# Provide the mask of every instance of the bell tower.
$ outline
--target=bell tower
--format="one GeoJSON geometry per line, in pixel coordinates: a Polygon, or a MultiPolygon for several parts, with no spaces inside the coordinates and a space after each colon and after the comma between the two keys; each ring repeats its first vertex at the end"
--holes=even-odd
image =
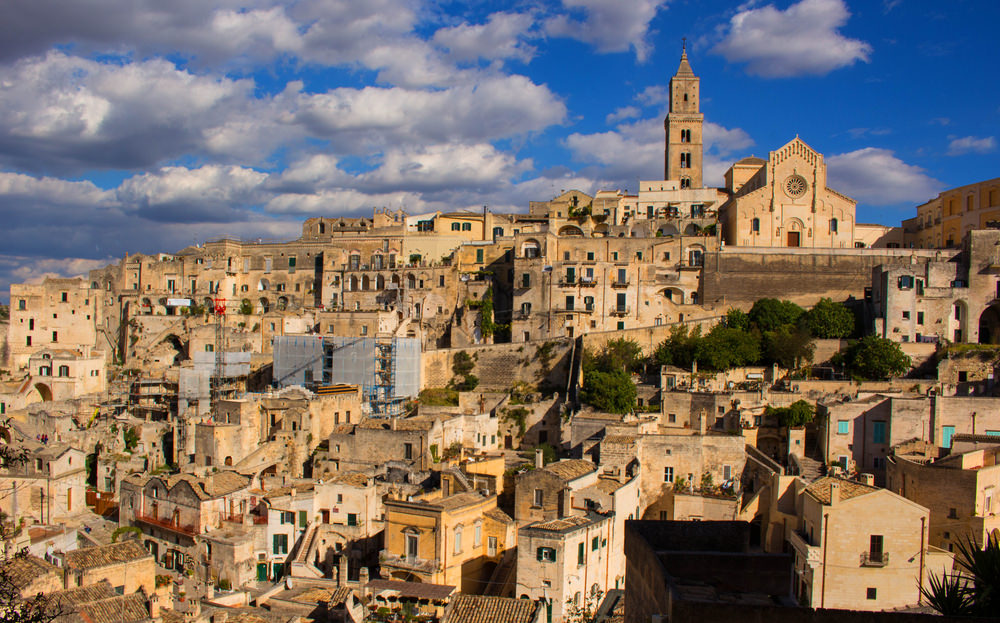
{"type": "Polygon", "coordinates": [[[700,80],[694,73],[688,61],[685,40],[678,70],[670,80],[669,111],[664,121],[665,133],[665,162],[664,177],[669,180],[679,180],[681,188],[703,188],[702,168],[703,158],[702,129],[704,115],[700,113],[699,100],[699,88],[700,80]]]}

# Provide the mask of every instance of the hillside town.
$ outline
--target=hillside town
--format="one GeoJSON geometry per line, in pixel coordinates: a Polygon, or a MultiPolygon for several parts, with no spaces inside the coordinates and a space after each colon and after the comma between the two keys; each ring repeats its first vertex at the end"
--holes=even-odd
{"type": "MultiPolygon", "coordinates": [[[[825,159],[800,136],[730,163],[721,189],[704,186],[702,86],[685,50],[669,82],[662,180],[642,180],[635,191],[565,189],[514,214],[483,209],[412,214],[404,208],[374,207],[369,215],[308,217],[294,241],[208,239],[171,252],[127,255],[84,276],[13,284],[2,325],[0,504],[10,602],[62,621],[283,623],[330,622],[553,623],[777,621],[950,621],[943,592],[985,586],[968,560],[1000,553],[1000,181],[996,177],[930,196],[897,226],[858,223],[856,200],[829,186],[825,159]]],[[[970,596],[964,614],[986,605],[970,596]]]]}

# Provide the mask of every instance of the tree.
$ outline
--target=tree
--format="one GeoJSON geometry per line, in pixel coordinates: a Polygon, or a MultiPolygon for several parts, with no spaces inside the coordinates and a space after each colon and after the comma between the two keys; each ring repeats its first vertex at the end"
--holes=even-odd
{"type": "Polygon", "coordinates": [[[791,325],[784,325],[764,334],[764,348],[767,362],[776,363],[786,369],[794,369],[805,363],[811,362],[815,348],[811,336],[807,330],[791,325]]]}
{"type": "Polygon", "coordinates": [[[595,364],[601,369],[606,371],[615,370],[624,370],[630,372],[640,371],[643,363],[641,348],[637,342],[622,337],[608,342],[600,353],[595,358],[595,364]]]}
{"type": "Polygon", "coordinates": [[[454,374],[458,376],[464,376],[471,373],[475,366],[475,363],[473,359],[465,350],[456,352],[453,356],[453,360],[452,369],[454,374]]]}
{"type": "Polygon", "coordinates": [[[729,328],[736,329],[749,332],[751,328],[751,323],[750,316],[745,312],[737,308],[732,308],[727,311],[724,321],[725,326],[729,328]]]}
{"type": "Polygon", "coordinates": [[[796,324],[804,312],[802,308],[796,304],[789,301],[785,301],[772,298],[763,298],[756,301],[748,314],[752,323],[762,332],[773,331],[784,325],[796,324]]]}
{"type": "Polygon", "coordinates": [[[849,348],[846,357],[847,366],[855,374],[866,379],[885,379],[891,377],[902,376],[910,367],[911,362],[910,357],[903,353],[899,345],[891,340],[872,335],[864,337],[849,348]]]}
{"type": "Polygon", "coordinates": [[[854,314],[843,304],[833,302],[831,298],[821,298],[819,302],[811,309],[806,312],[803,317],[804,324],[811,334],[815,337],[823,339],[840,339],[848,337],[854,332],[855,326],[854,314]]]}
{"type": "Polygon", "coordinates": [[[252,303],[247,299],[243,299],[238,310],[240,314],[245,315],[252,315],[254,309],[252,303]]]}
{"type": "Polygon", "coordinates": [[[672,328],[669,337],[660,344],[654,352],[653,357],[654,363],[658,365],[672,365],[684,368],[690,368],[696,356],[698,345],[701,339],[701,327],[696,327],[689,332],[688,328],[682,324],[672,328]]]}
{"type": "Polygon", "coordinates": [[[585,372],[581,398],[585,402],[605,412],[622,414],[630,412],[634,407],[637,393],[636,388],[629,374],[622,370],[602,371],[596,368],[585,372]]]}
{"type": "Polygon", "coordinates": [[[765,409],[765,415],[777,418],[780,426],[792,428],[803,426],[813,420],[815,413],[815,409],[814,405],[804,400],[799,400],[788,407],[775,407],[767,406],[765,409]]]}
{"type": "Polygon", "coordinates": [[[736,367],[754,364],[759,360],[761,355],[759,339],[753,334],[737,329],[718,324],[698,343],[696,350],[696,356],[700,366],[707,370],[720,371],[736,367]]]}
{"type": "Polygon", "coordinates": [[[929,587],[920,586],[920,592],[930,605],[943,615],[950,616],[972,616],[995,617],[1000,608],[1000,539],[992,533],[982,548],[970,537],[956,543],[958,551],[955,559],[958,569],[953,574],[944,573],[940,576],[932,572],[929,577],[929,587]]]}

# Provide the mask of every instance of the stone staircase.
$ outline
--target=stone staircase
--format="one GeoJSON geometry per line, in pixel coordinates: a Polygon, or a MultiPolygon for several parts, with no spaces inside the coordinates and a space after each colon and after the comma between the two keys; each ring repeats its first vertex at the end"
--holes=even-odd
{"type": "Polygon", "coordinates": [[[312,521],[299,542],[297,550],[292,560],[290,567],[290,573],[293,577],[320,578],[324,577],[323,572],[317,568],[310,562],[310,558],[313,552],[317,537],[319,524],[312,521]]]}
{"type": "Polygon", "coordinates": [[[821,461],[808,457],[793,455],[798,467],[798,476],[807,482],[812,482],[823,476],[825,471],[823,463],[821,461]]]}

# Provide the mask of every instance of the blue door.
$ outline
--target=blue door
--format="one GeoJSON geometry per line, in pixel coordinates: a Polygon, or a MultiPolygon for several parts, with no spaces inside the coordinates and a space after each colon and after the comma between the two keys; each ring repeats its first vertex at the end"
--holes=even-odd
{"type": "Polygon", "coordinates": [[[954,434],[955,430],[955,426],[943,426],[942,429],[942,447],[947,448],[951,448],[952,444],[952,438],[954,434]]]}

